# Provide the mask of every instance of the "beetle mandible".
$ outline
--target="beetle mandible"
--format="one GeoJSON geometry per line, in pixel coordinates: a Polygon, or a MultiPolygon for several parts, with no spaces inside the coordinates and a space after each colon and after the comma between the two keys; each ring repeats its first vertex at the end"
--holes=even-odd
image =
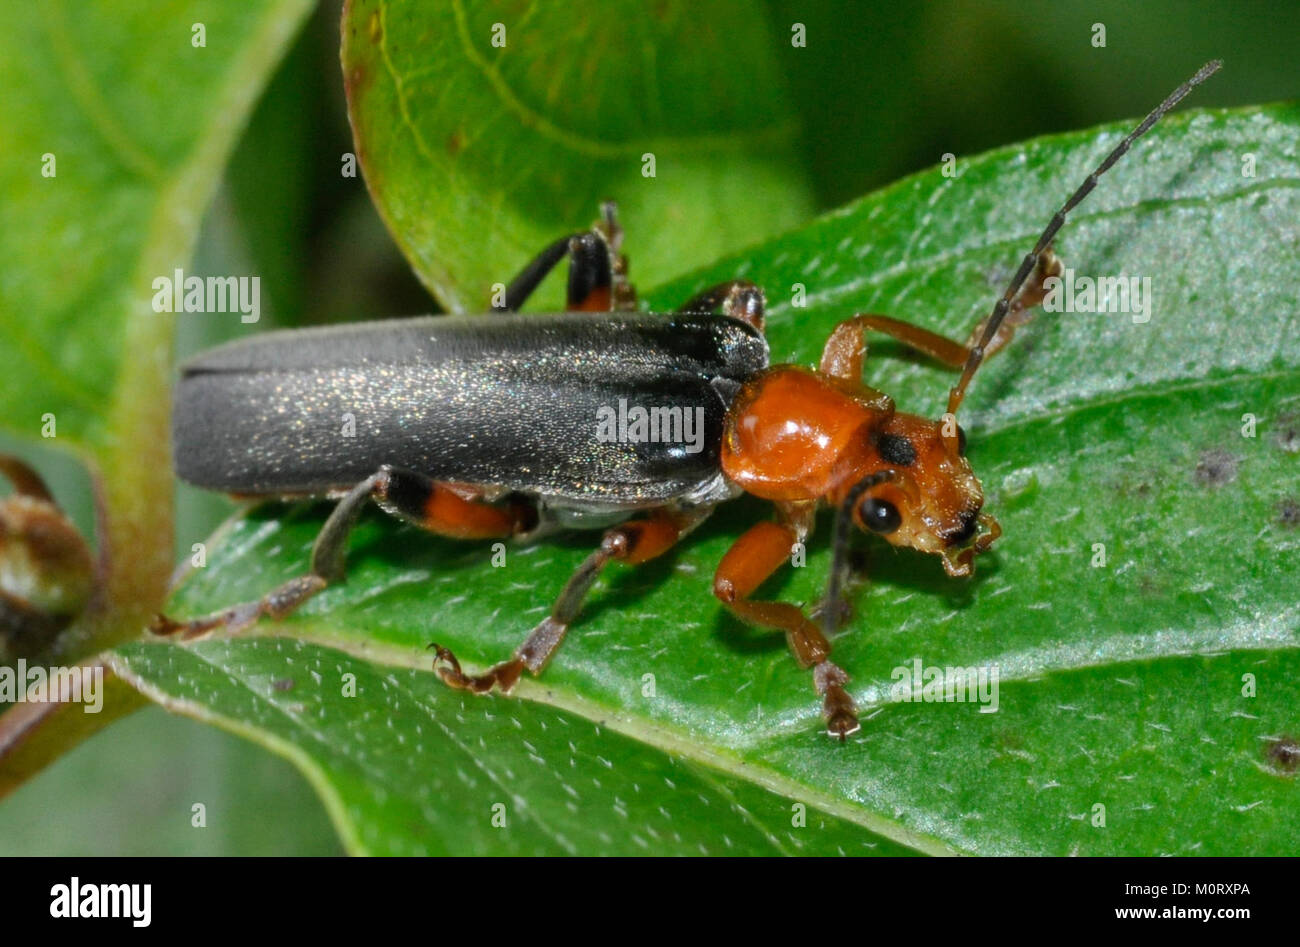
{"type": "Polygon", "coordinates": [[[846,673],[829,659],[852,527],[878,534],[894,545],[937,555],[950,576],[971,576],[975,558],[1001,535],[965,454],[965,434],[954,421],[968,385],[983,361],[1003,347],[1046,294],[1045,281],[1062,270],[1050,246],[1068,214],[1139,137],[1221,65],[1214,60],[1183,83],[1114,148],[1053,217],[993,308],[963,344],[885,315],[859,314],[839,324],[827,340],[818,369],[769,362],[762,289],[738,279],[707,289],[670,314],[639,313],[612,202],[592,229],[551,243],[506,289],[498,316],[418,318],[269,333],[216,348],[184,364],[176,391],[173,437],[176,473],[195,485],[251,496],[328,496],[340,499],[313,545],[310,570],[259,599],[189,622],[157,617],[154,632],[192,637],[218,629],[234,632],[263,617],[282,618],[329,584],[343,580],[347,533],[367,501],[436,534],[465,539],[536,538],[553,528],[603,528],[602,539],[565,585],[548,616],[530,632],[511,658],[478,675],[466,673],[450,650],[436,645],[435,668],[446,684],[478,693],[512,690],[524,671],[539,674],[558,648],[597,577],[609,561],[638,564],[662,555],[700,524],[718,503],[747,492],[775,504],[776,519],[754,525],[737,539],[716,568],[712,591],[740,620],[783,632],[797,661],[811,672],[829,734],[843,739],[860,728],[846,673]],[[890,397],[861,383],[865,330],[879,331],[961,373],[939,422],[899,411],[890,397]],[[752,595],[811,534],[816,509],[833,506],[832,563],[819,625],[793,604],[755,600],[752,595]],[[567,313],[515,315],[542,278],[568,258],[567,313]],[[640,409],[668,436],[599,437],[599,423],[614,407],[640,409]],[[339,437],[338,418],[355,417],[355,437],[339,437]]]}

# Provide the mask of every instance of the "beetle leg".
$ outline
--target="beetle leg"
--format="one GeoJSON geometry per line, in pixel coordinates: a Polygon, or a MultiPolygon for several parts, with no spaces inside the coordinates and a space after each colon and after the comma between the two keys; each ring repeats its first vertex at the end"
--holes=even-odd
{"type": "Polygon", "coordinates": [[[582,234],[566,236],[558,239],[541,251],[507,286],[503,304],[491,306],[496,312],[514,312],[519,309],[542,281],[570,251],[570,246],[573,241],[581,239],[582,234]]]}
{"type": "Polygon", "coordinates": [[[515,312],[521,307],[555,266],[567,256],[570,260],[566,308],[571,311],[608,312],[611,308],[611,254],[602,236],[594,230],[561,238],[546,248],[507,286],[503,305],[496,307],[496,311],[515,312]]]}
{"type": "Polygon", "coordinates": [[[746,280],[730,280],[705,289],[678,308],[677,313],[713,313],[721,306],[724,314],[748,323],[762,332],[764,328],[765,298],[762,290],[753,283],[746,280]]]}
{"type": "MultiPolygon", "coordinates": [[[[792,652],[802,667],[813,669],[815,691],[823,697],[823,711],[828,733],[842,740],[859,729],[855,705],[845,689],[849,676],[829,659],[831,646],[824,634],[796,605],[780,602],[750,600],[754,591],[791,557],[793,546],[807,537],[807,527],[800,523],[766,521],[754,525],[735,542],[722,559],[715,573],[713,591],[732,613],[747,623],[784,632],[792,652]]],[[[789,512],[783,509],[783,519],[790,520],[789,512]]]]}
{"type": "Polygon", "coordinates": [[[565,585],[548,616],[532,630],[510,660],[500,663],[481,675],[466,675],[451,651],[436,644],[429,646],[435,650],[435,669],[449,686],[482,694],[495,687],[509,693],[525,670],[535,675],[541,672],[562,642],[569,627],[578,615],[584,600],[598,576],[611,560],[636,565],[664,554],[712,513],[712,505],[684,510],[669,508],[653,511],[644,519],[631,521],[605,531],[599,547],[585,559],[565,585]]]}
{"type": "Polygon", "coordinates": [[[420,474],[386,465],[350,490],[335,507],[314,542],[309,573],[287,581],[256,602],[243,603],[202,618],[177,622],[163,615],[156,616],[150,630],[159,635],[179,634],[185,640],[219,629],[235,633],[264,616],[277,620],[284,618],[324,588],[345,579],[346,540],[363,506],[373,498],[388,512],[434,533],[460,539],[501,538],[528,531],[536,524],[536,511],[528,504],[491,505],[466,496],[450,485],[438,483],[420,474]]]}
{"type": "MultiPolygon", "coordinates": [[[[954,370],[960,370],[965,366],[972,347],[982,335],[987,319],[978,323],[965,344],[903,321],[879,314],[860,314],[838,324],[824,347],[820,368],[823,373],[854,382],[860,381],[862,364],[868,350],[862,335],[865,329],[878,331],[954,370]]],[[[1061,261],[1049,248],[1040,258],[1033,277],[1018,293],[1001,325],[985,349],[986,357],[991,356],[1010,342],[1016,328],[1028,321],[1032,309],[1042,303],[1047,293],[1045,279],[1063,273],[1061,261]]]]}
{"type": "Polygon", "coordinates": [[[571,240],[569,249],[570,263],[566,296],[566,310],[601,313],[611,311],[613,307],[613,255],[603,236],[597,231],[593,230],[571,240]]]}
{"type": "Polygon", "coordinates": [[[506,288],[504,303],[495,310],[509,312],[517,311],[551,271],[567,256],[570,260],[566,308],[570,311],[602,312],[636,309],[636,295],[627,279],[627,261],[619,252],[622,236],[613,202],[606,202],[602,207],[602,220],[589,231],[560,238],[540,252],[506,288]]]}

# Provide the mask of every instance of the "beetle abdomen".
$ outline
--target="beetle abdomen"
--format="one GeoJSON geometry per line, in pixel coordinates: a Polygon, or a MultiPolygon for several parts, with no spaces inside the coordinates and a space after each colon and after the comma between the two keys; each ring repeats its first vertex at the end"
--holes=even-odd
{"type": "Polygon", "coordinates": [[[183,479],[200,486],[247,494],[320,493],[352,485],[386,464],[412,469],[436,479],[494,486],[616,506],[681,497],[718,478],[721,431],[727,406],[739,385],[767,365],[767,345],[755,330],[736,320],[710,315],[660,315],[633,313],[419,318],[266,334],[210,350],[183,366],[176,393],[173,436],[176,470],[183,479]]]}

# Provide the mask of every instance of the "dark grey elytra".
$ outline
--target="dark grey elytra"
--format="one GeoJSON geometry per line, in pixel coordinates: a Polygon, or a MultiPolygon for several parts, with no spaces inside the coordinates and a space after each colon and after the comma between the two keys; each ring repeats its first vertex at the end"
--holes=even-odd
{"type": "Polygon", "coordinates": [[[722,484],[719,456],[724,415],[738,387],[768,365],[768,347],[757,328],[719,314],[565,314],[479,317],[427,317],[261,334],[210,350],[183,365],[175,394],[173,433],[175,465],[180,478],[202,487],[249,495],[319,494],[350,488],[386,464],[418,471],[431,479],[498,487],[545,497],[561,505],[633,508],[687,496],[713,500],[722,484]],[[704,411],[703,450],[690,454],[677,442],[597,443],[597,411],[616,407],[622,398],[627,404],[704,411]]]}

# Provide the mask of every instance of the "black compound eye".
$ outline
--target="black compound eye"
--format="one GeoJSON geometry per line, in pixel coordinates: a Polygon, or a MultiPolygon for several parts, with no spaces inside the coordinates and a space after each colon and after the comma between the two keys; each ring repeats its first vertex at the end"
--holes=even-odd
{"type": "Polygon", "coordinates": [[[964,457],[966,455],[967,443],[967,435],[963,428],[959,425],[957,425],[957,433],[958,439],[959,455],[964,457]]]}
{"type": "Polygon", "coordinates": [[[881,458],[887,463],[894,466],[909,467],[916,461],[916,451],[913,443],[904,436],[887,433],[883,433],[877,439],[876,445],[881,458]]]}
{"type": "Polygon", "coordinates": [[[869,497],[864,499],[859,507],[860,519],[866,528],[878,534],[885,535],[892,533],[898,529],[901,524],[901,516],[897,508],[890,502],[876,498],[869,497]]]}

